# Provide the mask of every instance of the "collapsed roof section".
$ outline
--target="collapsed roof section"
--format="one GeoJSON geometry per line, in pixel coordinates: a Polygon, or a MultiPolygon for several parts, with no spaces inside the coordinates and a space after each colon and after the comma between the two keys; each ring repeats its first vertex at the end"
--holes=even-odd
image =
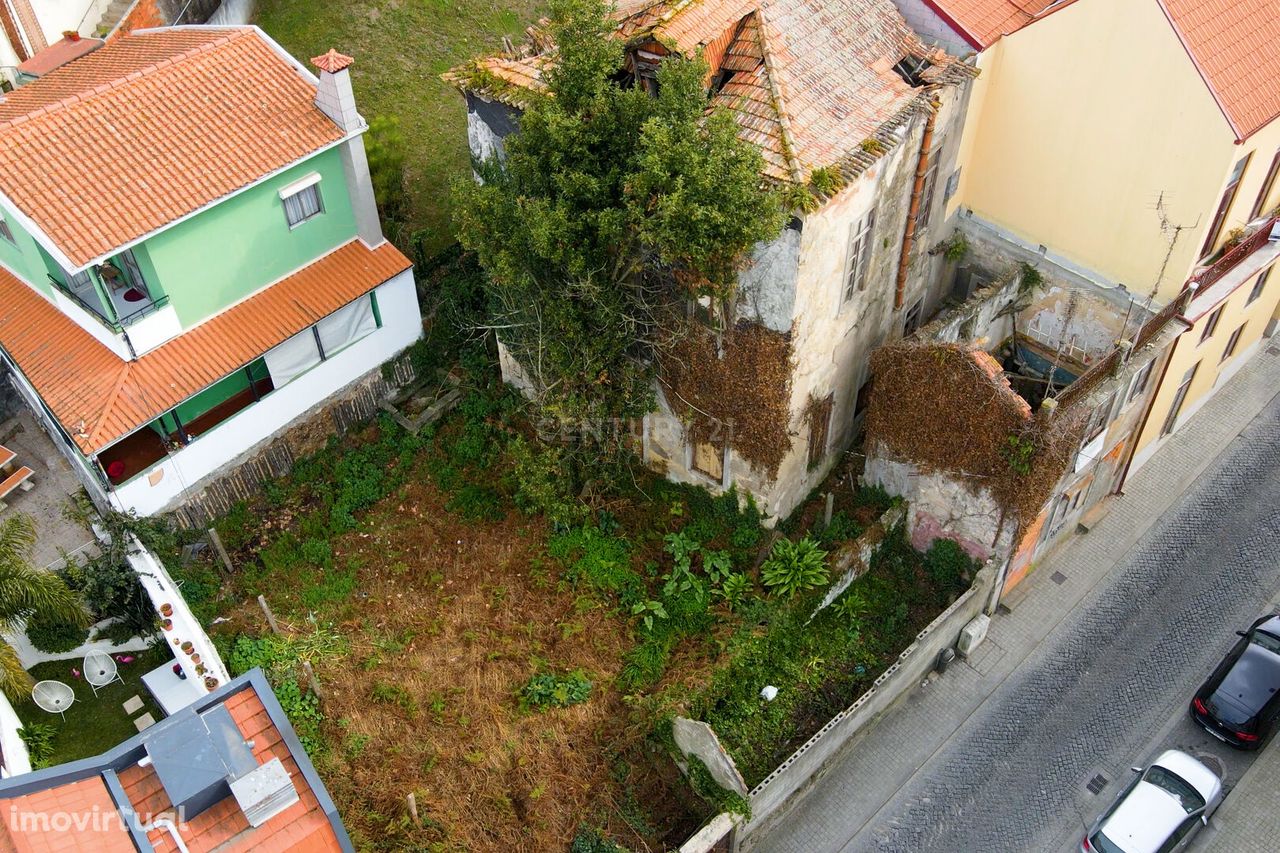
{"type": "MultiPolygon", "coordinates": [[[[934,89],[960,83],[976,74],[973,69],[940,50],[926,47],[910,29],[891,0],[662,0],[618,4],[614,36],[626,44],[625,68],[637,85],[653,86],[659,63],[668,56],[701,54],[709,65],[708,87],[713,107],[729,108],[736,116],[740,138],[756,146],[764,156],[766,177],[779,182],[806,184],[817,169],[832,170],[844,183],[854,179],[899,141],[900,128],[918,113],[933,108],[934,89]]],[[[461,89],[523,109],[545,86],[543,74],[555,62],[555,46],[543,27],[530,27],[527,43],[453,69],[444,78],[461,89]]]]}

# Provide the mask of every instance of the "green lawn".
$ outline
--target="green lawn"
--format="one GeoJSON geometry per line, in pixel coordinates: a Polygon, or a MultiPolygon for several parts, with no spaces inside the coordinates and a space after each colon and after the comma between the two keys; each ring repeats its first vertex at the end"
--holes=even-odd
{"type": "Polygon", "coordinates": [[[132,653],[136,659],[130,664],[119,664],[119,672],[125,683],[116,682],[98,691],[96,696],[82,675],[78,678],[71,673],[73,669],[83,671],[83,662],[79,659],[42,663],[28,670],[35,680],[57,680],[69,685],[75,692],[76,700],[65,713],[65,719],[41,709],[29,698],[14,707],[19,719],[26,723],[50,723],[56,728],[53,754],[48,764],[54,765],[100,754],[138,733],[133,720],[147,712],[157,721],[165,717],[141,682],[141,676],[155,668],[170,655],[163,648],[158,651],[132,653]],[[123,702],[136,695],[144,701],[145,708],[133,715],[125,714],[123,702]]]}
{"type": "Polygon", "coordinates": [[[357,102],[366,119],[384,115],[396,115],[407,146],[406,178],[409,212],[408,232],[427,229],[426,252],[432,255],[455,241],[449,213],[449,180],[469,169],[464,101],[459,93],[440,79],[440,74],[470,57],[500,49],[503,34],[518,40],[525,27],[536,19],[540,4],[537,0],[356,0],[347,3],[330,0],[262,0],[256,23],[303,62],[333,47],[356,58],[352,73],[357,102]]]}

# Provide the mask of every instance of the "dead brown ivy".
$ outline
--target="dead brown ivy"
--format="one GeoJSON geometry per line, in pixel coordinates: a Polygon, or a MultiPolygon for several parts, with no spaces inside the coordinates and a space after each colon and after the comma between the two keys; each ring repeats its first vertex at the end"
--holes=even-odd
{"type": "Polygon", "coordinates": [[[1036,518],[1074,457],[1084,426],[1084,418],[1072,407],[1049,416],[1031,413],[1027,404],[998,376],[992,377],[975,361],[973,353],[963,345],[905,341],[880,348],[872,356],[873,385],[865,428],[868,448],[880,441],[895,454],[912,460],[926,470],[945,472],[968,481],[974,487],[988,489],[1021,530],[1036,518]],[[1011,465],[1008,453],[1011,438],[1032,449],[1022,465],[1011,465]]]}
{"type": "Polygon", "coordinates": [[[711,442],[720,447],[727,438],[735,452],[755,468],[773,478],[792,445],[789,433],[792,362],[789,336],[758,324],[741,322],[722,333],[722,355],[718,353],[716,335],[711,330],[696,326],[662,355],[658,375],[669,405],[686,424],[691,442],[711,442]]]}

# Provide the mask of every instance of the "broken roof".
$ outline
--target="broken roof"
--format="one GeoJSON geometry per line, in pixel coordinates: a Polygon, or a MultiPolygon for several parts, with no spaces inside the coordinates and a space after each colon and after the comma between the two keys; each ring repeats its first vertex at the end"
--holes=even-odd
{"type": "MultiPolygon", "coordinates": [[[[927,48],[914,34],[890,0],[661,0],[655,3],[627,2],[618,7],[616,37],[658,56],[673,50],[689,56],[700,50],[711,67],[712,80],[724,80],[712,103],[734,111],[741,138],[761,148],[767,176],[781,181],[806,182],[814,169],[836,167],[842,172],[859,171],[873,158],[860,148],[863,142],[930,106],[929,85],[957,82],[972,72],[943,51],[927,48]],[[893,67],[905,58],[923,59],[920,86],[911,85],[893,67]]],[[[535,29],[531,43],[515,53],[482,58],[452,71],[445,77],[463,89],[519,107],[527,106],[530,92],[543,88],[542,73],[554,58],[554,47],[535,29]]]]}
{"type": "Polygon", "coordinates": [[[29,286],[0,266],[0,343],[68,433],[86,454],[98,452],[299,332],[412,266],[409,260],[389,242],[371,250],[358,240],[354,240],[133,361],[123,360],[29,286]]]}
{"type": "Polygon", "coordinates": [[[1059,0],[924,0],[925,4],[940,16],[972,46],[977,50],[985,49],[1001,36],[1016,31],[1059,0]]]}
{"type": "Polygon", "coordinates": [[[160,228],[344,138],[344,132],[315,105],[315,80],[256,28],[182,27],[129,34],[0,97],[0,191],[76,269],[104,257],[160,228]]]}
{"type": "Polygon", "coordinates": [[[254,670],[102,755],[1,780],[0,797],[9,816],[0,827],[0,851],[133,851],[145,849],[176,852],[178,848],[167,826],[153,827],[150,822],[168,813],[185,849],[195,853],[236,853],[260,850],[347,851],[353,849],[334,805],[260,670],[254,670]],[[256,827],[252,826],[229,789],[220,801],[195,816],[177,815],[153,763],[140,761],[149,755],[147,745],[187,724],[199,714],[222,712],[228,713],[237,737],[251,749],[252,761],[259,768],[279,758],[298,800],[256,827]]]}

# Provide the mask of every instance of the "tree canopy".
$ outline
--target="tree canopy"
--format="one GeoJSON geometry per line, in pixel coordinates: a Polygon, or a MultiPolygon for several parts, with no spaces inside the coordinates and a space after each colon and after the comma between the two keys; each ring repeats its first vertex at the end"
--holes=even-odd
{"type": "Polygon", "coordinates": [[[707,65],[700,57],[666,59],[657,74],[656,95],[623,73],[624,46],[614,37],[608,6],[598,0],[554,0],[550,28],[556,47],[555,63],[546,74],[546,91],[535,94],[520,120],[520,132],[505,140],[505,158],[476,165],[481,182],[459,181],[454,188],[460,241],[477,255],[487,274],[491,321],[504,345],[523,369],[545,414],[573,421],[636,417],[652,409],[653,350],[677,333],[690,297],[727,298],[752,245],[778,235],[784,220],[777,193],[762,181],[760,152],[737,137],[730,113],[708,110],[707,65]]]}

